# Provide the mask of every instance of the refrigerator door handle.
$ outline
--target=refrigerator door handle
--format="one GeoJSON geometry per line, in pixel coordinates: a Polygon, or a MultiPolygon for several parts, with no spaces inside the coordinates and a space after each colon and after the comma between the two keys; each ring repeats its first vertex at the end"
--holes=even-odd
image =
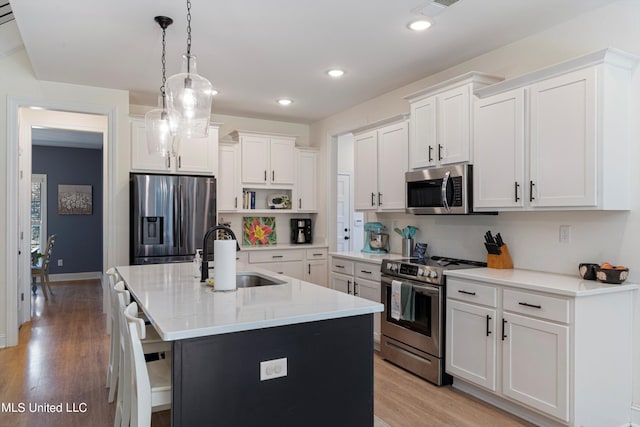
{"type": "Polygon", "coordinates": [[[174,197],[173,208],[173,237],[174,247],[180,247],[179,240],[179,229],[180,207],[180,186],[181,185],[177,184],[177,193],[174,197]]]}

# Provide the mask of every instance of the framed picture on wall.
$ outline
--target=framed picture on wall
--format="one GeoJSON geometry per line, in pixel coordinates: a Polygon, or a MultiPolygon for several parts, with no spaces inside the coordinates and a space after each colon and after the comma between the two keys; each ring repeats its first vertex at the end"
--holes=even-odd
{"type": "Polygon", "coordinates": [[[68,185],[58,184],[58,214],[63,215],[92,215],[92,185],[68,185]]]}

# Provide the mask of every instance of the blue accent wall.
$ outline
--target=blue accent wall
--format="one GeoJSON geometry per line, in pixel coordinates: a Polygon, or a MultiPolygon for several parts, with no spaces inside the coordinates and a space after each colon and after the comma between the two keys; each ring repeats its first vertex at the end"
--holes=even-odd
{"type": "Polygon", "coordinates": [[[102,272],[103,245],[102,240],[103,210],[102,150],[43,146],[33,145],[32,150],[32,174],[47,174],[47,234],[57,234],[49,270],[51,274],[89,272],[102,272]],[[58,184],[77,185],[92,185],[93,211],[91,215],[59,215],[57,208],[58,184]],[[58,259],[63,259],[63,267],[57,267],[58,259]]]}

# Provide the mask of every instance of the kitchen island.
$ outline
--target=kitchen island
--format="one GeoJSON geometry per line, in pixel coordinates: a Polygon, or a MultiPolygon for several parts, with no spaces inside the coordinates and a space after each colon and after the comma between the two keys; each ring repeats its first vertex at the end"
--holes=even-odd
{"type": "Polygon", "coordinates": [[[271,425],[278,426],[373,426],[373,314],[383,310],[383,305],[306,282],[238,263],[237,273],[250,271],[286,282],[278,285],[242,288],[234,292],[215,292],[196,278],[191,263],[124,266],[117,268],[126,285],[162,338],[173,343],[173,383],[172,426],[222,425],[227,426],[271,425]],[[286,358],[284,371],[272,364],[268,374],[268,365],[260,362],[280,360],[286,358]],[[266,375],[272,379],[261,380],[266,375]]]}

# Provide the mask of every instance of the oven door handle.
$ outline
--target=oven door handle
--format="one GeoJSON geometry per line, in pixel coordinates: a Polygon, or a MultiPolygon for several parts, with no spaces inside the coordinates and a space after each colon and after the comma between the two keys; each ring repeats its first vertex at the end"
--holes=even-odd
{"type": "MultiPolygon", "coordinates": [[[[408,280],[405,280],[406,282],[411,284],[415,292],[419,292],[426,295],[437,295],[441,293],[443,289],[439,286],[435,286],[424,283],[419,283],[408,280]]],[[[388,276],[384,276],[382,282],[383,285],[390,289],[392,280],[402,280],[404,279],[388,276]]]]}
{"type": "Polygon", "coordinates": [[[450,175],[450,171],[448,170],[447,170],[444,175],[442,184],[441,188],[441,192],[442,204],[448,214],[452,211],[451,210],[448,204],[446,194],[447,196],[447,191],[448,183],[450,175]]]}

